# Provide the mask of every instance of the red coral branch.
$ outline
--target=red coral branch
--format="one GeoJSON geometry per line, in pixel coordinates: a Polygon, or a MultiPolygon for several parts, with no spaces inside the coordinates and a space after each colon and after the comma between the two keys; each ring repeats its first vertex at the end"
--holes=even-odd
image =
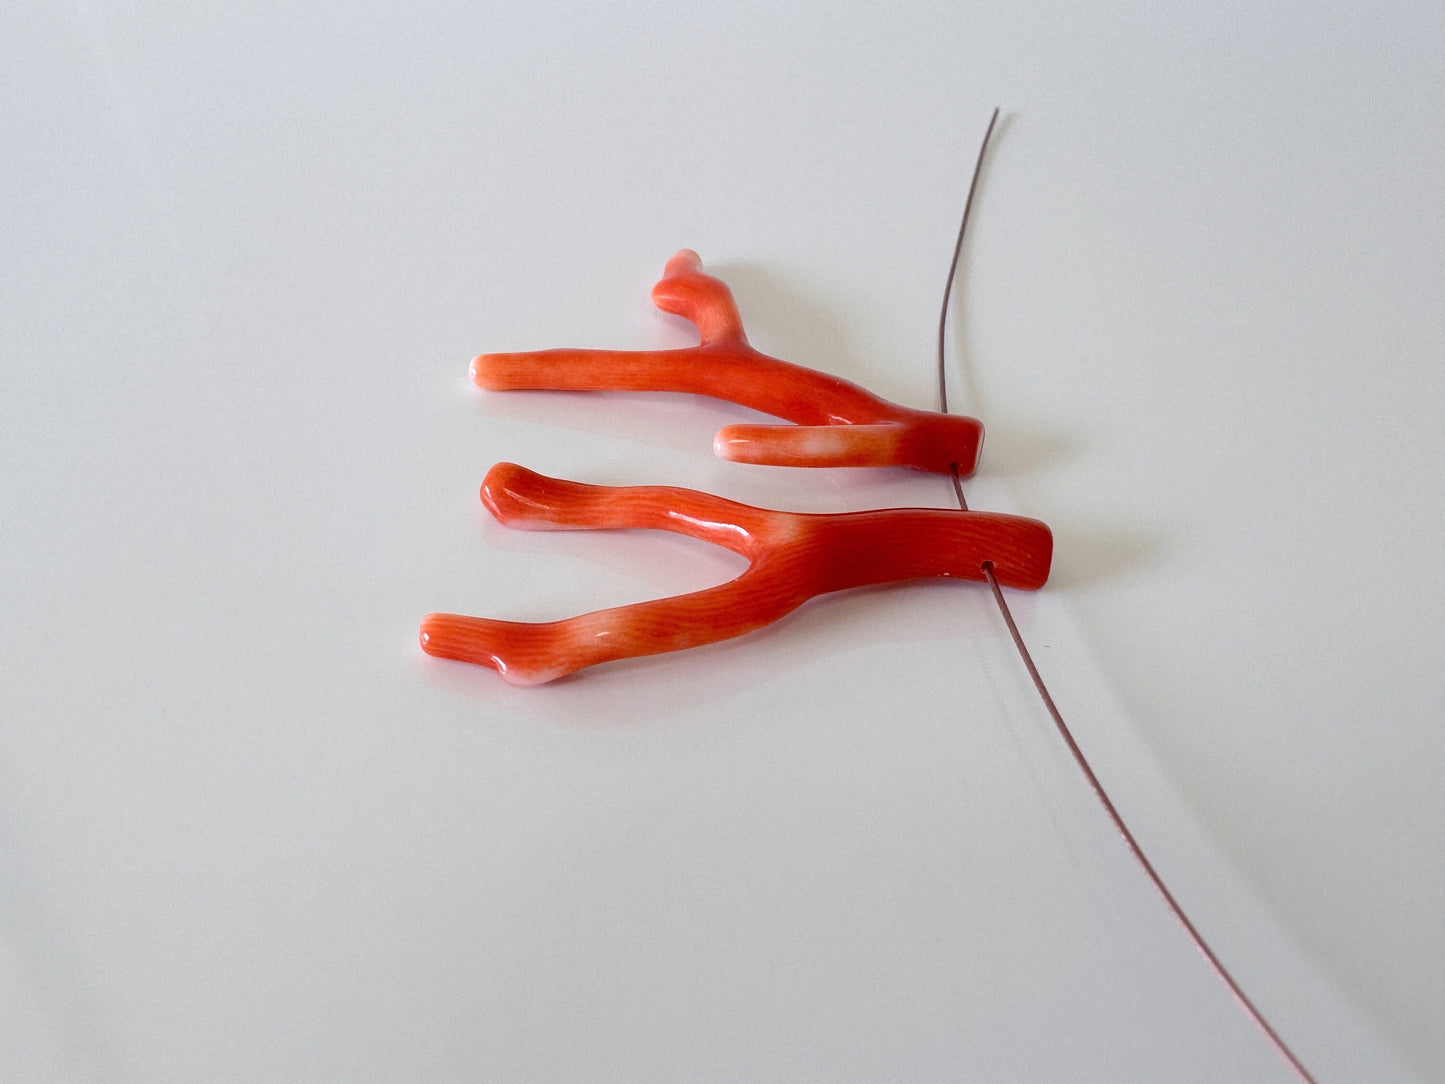
{"type": "Polygon", "coordinates": [[[699,329],[700,343],[696,347],[654,351],[564,349],[479,355],[471,365],[472,380],[491,390],[605,390],[690,392],[736,403],[796,423],[787,426],[748,424],[728,426],[717,433],[713,446],[717,455],[738,462],[806,467],[869,466],[906,466],[946,474],[954,465],[963,476],[974,472],[984,429],[976,419],[908,408],[889,402],[848,381],[767,356],[749,346],[730,289],[720,280],[703,272],[698,254],[684,249],[673,256],[651,294],[658,308],[687,318],[699,329]]]}

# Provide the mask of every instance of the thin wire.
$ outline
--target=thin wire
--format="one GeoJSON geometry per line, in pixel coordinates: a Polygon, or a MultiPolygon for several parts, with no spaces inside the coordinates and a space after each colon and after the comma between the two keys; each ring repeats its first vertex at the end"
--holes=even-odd
{"type": "MultiPolygon", "coordinates": [[[[1246,994],[1205,940],[1168,888],[1128,827],[1077,743],[1047,688],[1021,635],[995,575],[993,561],[983,561],[982,569],[1013,642],[1040,697],[1057,730],[1109,819],[1138,863],[1194,945],[1243,1010],[1264,1034],[1281,1057],[1304,1084],[1316,1084],[1315,1080],[1246,994]]],[[[939,358],[938,375],[941,412],[947,413],[946,382],[943,348],[949,296],[961,254],[963,237],[988,142],[999,111],[995,108],[979,152],[947,281],[939,331],[939,358]]],[[[957,468],[955,463],[950,470],[954,490],[961,508],[968,511],[957,468]]]]}
{"type": "MultiPolygon", "coordinates": [[[[937,347],[937,365],[940,413],[948,413],[946,372],[945,367],[945,331],[952,288],[959,263],[966,231],[989,140],[999,115],[999,108],[995,106],[980,147],[969,187],[943,295],[938,328],[937,347]]],[[[952,468],[956,491],[962,500],[962,491],[958,481],[956,463],[952,468]]]]}
{"type": "MultiPolygon", "coordinates": [[[[937,366],[940,412],[948,414],[947,389],[945,361],[946,326],[952,289],[960,258],[965,235],[988,144],[999,114],[999,108],[995,107],[983,138],[970,182],[947,278],[939,317],[937,344],[937,366]]],[[[950,463],[949,470],[955,495],[962,510],[968,510],[957,463],[950,463]]]]}
{"type": "Polygon", "coordinates": [[[983,570],[1013,641],[1042,700],[1058,731],[1112,823],[1168,907],[1217,976],[1224,982],[1238,1003],[1263,1032],[1278,1052],[1303,1081],[1315,1084],[1312,1077],[1246,994],[1206,942],[1167,887],[1127,826],[1076,742],[1046,687],[1022,638],[994,574],[992,562],[983,562],[983,570]]]}
{"type": "Polygon", "coordinates": [[[968,506],[963,491],[957,464],[950,464],[950,474],[956,497],[962,510],[968,511],[968,506]]]}

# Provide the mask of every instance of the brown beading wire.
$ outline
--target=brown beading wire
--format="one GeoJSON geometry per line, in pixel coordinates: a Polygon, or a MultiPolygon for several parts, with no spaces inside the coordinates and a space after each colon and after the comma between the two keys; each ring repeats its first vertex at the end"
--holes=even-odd
{"type": "MultiPolygon", "coordinates": [[[[985,561],[981,567],[1015,646],[1052,721],[1100,804],[1138,863],[1194,945],[1237,1002],[1302,1082],[1316,1084],[1314,1078],[1256,1007],[1202,936],[1148,859],[1081,750],[1047,688],[1020,633],[993,571],[993,562],[985,561]]],[[[970,184],[944,292],[938,332],[938,376],[940,412],[948,413],[945,359],[945,331],[951,291],[962,252],[965,232],[989,141],[1000,111],[995,107],[982,142],[970,184]]],[[[961,509],[968,510],[956,464],[950,471],[953,488],[961,509]]]]}

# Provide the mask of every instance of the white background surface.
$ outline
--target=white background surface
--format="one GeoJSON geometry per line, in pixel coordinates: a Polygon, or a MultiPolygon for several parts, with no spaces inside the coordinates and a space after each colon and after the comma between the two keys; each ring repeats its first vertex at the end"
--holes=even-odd
{"type": "Polygon", "coordinates": [[[822,511],[949,502],[946,482],[914,473],[743,468],[710,457],[711,433],[747,412],[683,396],[484,395],[465,383],[478,350],[686,344],[688,328],[646,302],[668,255],[691,246],[733,287],[755,346],[930,406],[935,309],[976,143],[993,104],[1005,110],[976,210],[952,344],[956,402],[989,426],[973,506],[1036,515],[1055,527],[1056,578],[1016,612],[1068,719],[1148,851],[1218,951],[1322,1082],[1445,1079],[1445,790],[1442,786],[1445,360],[1445,21],[1437,4],[1220,6],[816,6],[278,7],[20,3],[0,17],[0,1074],[12,1080],[633,1079],[1288,1080],[1288,1074],[1192,951],[1110,832],[1045,718],[984,591],[967,585],[919,585],[821,600],[757,636],[692,653],[614,665],[532,691],[419,654],[414,624],[435,608],[536,621],[703,586],[735,573],[734,557],[669,535],[517,535],[488,520],[475,487],[496,459],[591,482],[685,484],[768,506],[822,511]]]}

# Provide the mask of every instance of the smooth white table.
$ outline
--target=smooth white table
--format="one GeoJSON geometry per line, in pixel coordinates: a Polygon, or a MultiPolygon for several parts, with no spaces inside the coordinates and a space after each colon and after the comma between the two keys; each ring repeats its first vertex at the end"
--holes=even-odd
{"type": "Polygon", "coordinates": [[[976,208],[950,344],[955,403],[989,426],[972,504],[1046,519],[1058,540],[1055,580],[1015,611],[1067,718],[1147,850],[1208,938],[1322,1083],[1445,1077],[1445,606],[1445,184],[1445,15],[1429,2],[1323,15],[1310,5],[1077,9],[1075,5],[343,6],[312,10],[17,4],[0,12],[0,1075],[9,1080],[1289,1080],[1289,1075],[1195,955],[1109,829],[1045,717],[984,589],[931,583],[822,599],[758,635],[692,653],[612,665],[531,691],[419,653],[414,626],[431,609],[540,621],[720,582],[738,559],[671,535],[510,533],[482,511],[475,486],[497,459],[598,484],[683,484],[766,506],[818,511],[950,502],[947,481],[918,473],[747,468],[712,458],[711,434],[749,412],[680,395],[484,394],[466,384],[467,359],[480,350],[685,344],[689,328],[650,309],[646,294],[673,249],[692,246],[733,287],[755,346],[930,407],[936,308],[976,143],[994,103],[1005,110],[976,208]]]}

